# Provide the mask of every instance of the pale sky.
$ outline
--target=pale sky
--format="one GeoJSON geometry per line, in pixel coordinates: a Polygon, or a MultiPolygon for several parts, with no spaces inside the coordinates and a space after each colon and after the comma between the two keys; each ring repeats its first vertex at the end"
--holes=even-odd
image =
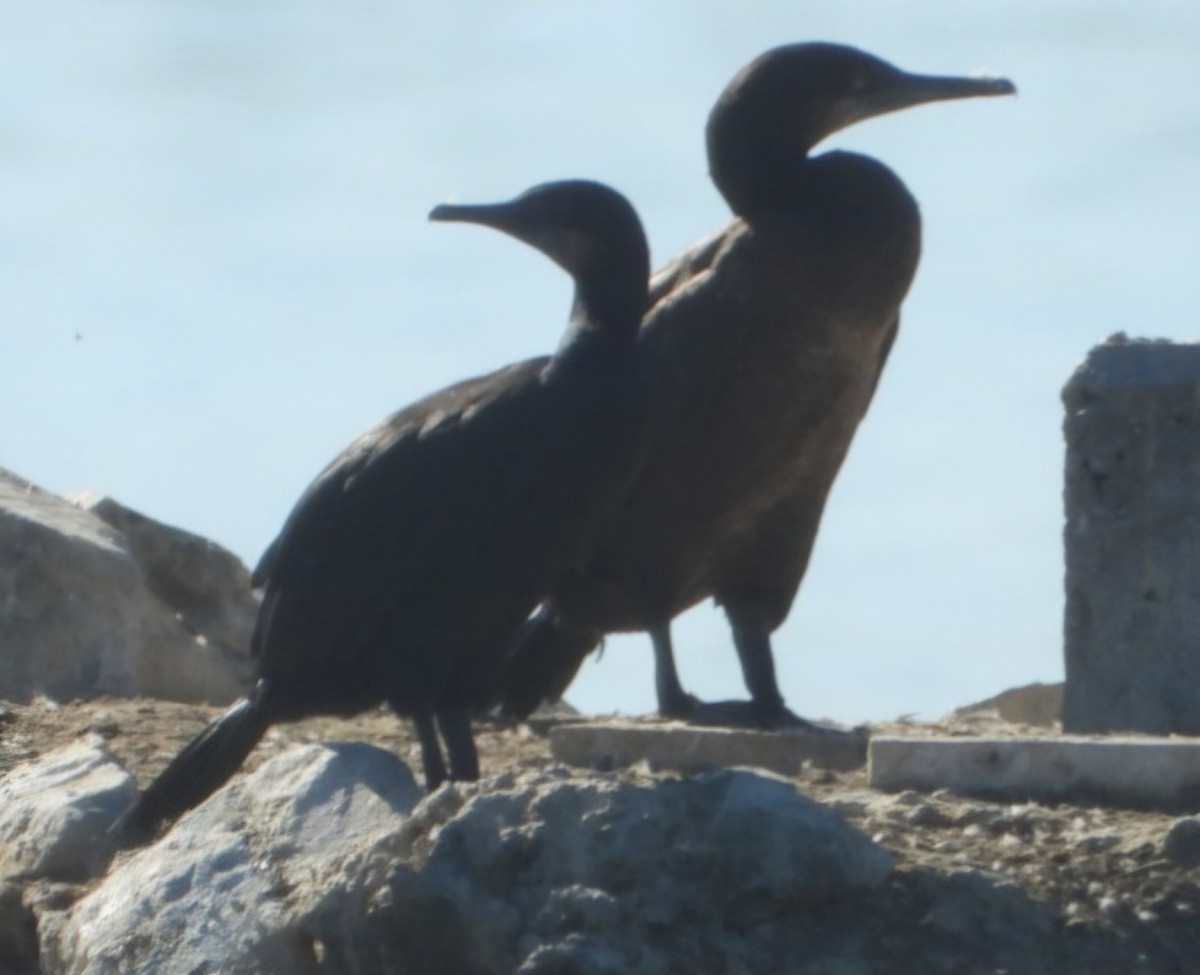
{"type": "MultiPolygon", "coordinates": [[[[913,71],[1005,73],[1019,85],[1019,98],[926,107],[863,125],[829,141],[885,160],[918,196],[926,223],[923,262],[884,381],[837,483],[796,609],[775,640],[782,688],[796,712],[851,721],[940,712],[1020,683],[1061,677],[1061,387],[1092,344],[1115,331],[1194,340],[1200,279],[1195,270],[1200,160],[1200,7],[1189,0],[1003,0],[922,4],[808,2],[545,4],[438,3],[416,13],[392,2],[86,3],[9,4],[0,13],[0,387],[0,464],[60,494],[87,487],[222,543],[253,564],[311,477],[352,437],[392,410],[444,384],[554,347],[568,312],[570,281],[539,255],[483,231],[427,225],[425,215],[437,201],[502,199],[544,179],[579,176],[609,181],[639,206],[658,264],[728,218],[706,177],[702,133],[708,107],[735,71],[767,47],[804,38],[852,42],[913,71]]],[[[615,640],[568,694],[584,710],[638,712],[653,708],[650,652],[643,637],[615,640]]],[[[723,622],[705,608],[678,623],[676,644],[684,685],[704,697],[745,694],[723,622]]]]}

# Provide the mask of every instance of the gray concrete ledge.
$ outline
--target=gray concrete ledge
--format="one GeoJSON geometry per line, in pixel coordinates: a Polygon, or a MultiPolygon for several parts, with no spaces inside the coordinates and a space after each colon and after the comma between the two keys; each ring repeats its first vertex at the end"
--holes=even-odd
{"type": "Polygon", "coordinates": [[[849,733],[818,734],[799,732],[771,732],[700,727],[668,723],[653,725],[590,722],[585,724],[563,724],[549,730],[552,756],[566,764],[592,768],[622,767],[646,760],[652,767],[691,772],[725,767],[746,766],[769,770],[784,775],[796,775],[806,763],[815,767],[842,771],[860,768],[866,763],[866,734],[849,733]]]}
{"type": "Polygon", "coordinates": [[[1118,806],[1172,810],[1200,808],[1200,739],[1050,737],[1042,738],[928,738],[879,736],[871,739],[869,750],[869,785],[885,791],[946,789],[958,793],[1017,800],[1100,802],[1118,806]]]}

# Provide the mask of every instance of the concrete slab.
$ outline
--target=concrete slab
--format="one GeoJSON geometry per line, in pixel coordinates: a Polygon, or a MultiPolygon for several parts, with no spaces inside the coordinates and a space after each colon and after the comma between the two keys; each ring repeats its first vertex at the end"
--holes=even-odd
{"type": "Polygon", "coordinates": [[[701,727],[670,723],[648,725],[617,722],[558,725],[549,731],[552,756],[567,764],[592,768],[619,767],[646,761],[653,767],[690,772],[737,766],[762,768],[784,775],[797,775],[806,762],[818,768],[843,771],[861,768],[866,762],[866,733],[848,732],[772,732],[701,727]]]}
{"type": "Polygon", "coordinates": [[[947,789],[954,792],[1010,800],[1074,801],[1097,802],[1124,807],[1195,811],[1200,808],[1200,739],[1050,737],[1040,738],[931,738],[879,736],[870,741],[868,774],[870,786],[886,791],[947,789]]]}

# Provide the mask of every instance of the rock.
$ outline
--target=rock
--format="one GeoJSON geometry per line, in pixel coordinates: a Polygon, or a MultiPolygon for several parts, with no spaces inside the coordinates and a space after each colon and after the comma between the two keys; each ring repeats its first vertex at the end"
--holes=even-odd
{"type": "Polygon", "coordinates": [[[1180,866],[1189,869],[1200,865],[1200,819],[1193,817],[1187,817],[1178,820],[1173,824],[1163,841],[1163,857],[1180,866]]]}
{"type": "MultiPolygon", "coordinates": [[[[993,932],[1009,938],[1013,948],[1010,931],[1023,931],[1030,935],[1044,936],[1052,930],[1054,922],[1048,911],[1028,899],[1014,883],[1000,883],[976,871],[957,871],[938,881],[935,888],[937,892],[923,921],[934,931],[967,942],[986,940],[990,945],[1002,940],[992,936],[993,932]]],[[[996,971],[1028,971],[1033,960],[1023,945],[1000,964],[993,963],[985,970],[996,971]]]]}
{"type": "Polygon", "coordinates": [[[1114,833],[1095,833],[1079,837],[1074,844],[1075,849],[1087,855],[1093,855],[1113,849],[1121,844],[1121,835],[1114,833]]]}
{"type": "MultiPolygon", "coordinates": [[[[386,885],[369,897],[380,911],[367,919],[366,932],[346,937],[345,970],[380,971],[386,960],[402,971],[488,973],[736,971],[781,970],[791,951],[787,923],[806,908],[849,902],[882,884],[891,870],[891,856],[829,810],[800,795],[789,782],[745,769],[641,786],[595,775],[572,781],[555,772],[518,782],[513,789],[479,792],[448,818],[420,823],[410,855],[387,872],[386,885]]],[[[356,921],[346,916],[331,930],[352,931],[356,921]]]]}
{"type": "Polygon", "coordinates": [[[921,828],[943,828],[949,824],[949,817],[935,805],[930,803],[919,803],[912,807],[903,814],[903,820],[906,825],[921,828]]]}
{"type": "Polygon", "coordinates": [[[963,719],[990,712],[1005,722],[1045,727],[1052,727],[1061,720],[1062,712],[1063,684],[1045,684],[1039,682],[1007,690],[985,700],[956,709],[950,716],[954,719],[963,719]]]}
{"type": "Polygon", "coordinates": [[[21,888],[15,883],[0,881],[0,971],[8,975],[39,975],[37,929],[37,922],[34,913],[23,901],[21,888]]]}
{"type": "Polygon", "coordinates": [[[468,784],[449,784],[421,801],[407,769],[389,753],[365,745],[291,748],[182,818],[161,842],[126,859],[71,911],[59,934],[41,944],[45,975],[197,971],[321,973],[400,971],[413,975],[576,972],[584,974],[639,972],[787,970],[786,959],[804,944],[798,912],[821,912],[841,903],[851,913],[860,896],[881,886],[891,871],[892,857],[830,810],[800,795],[788,781],[744,770],[718,772],[686,780],[637,784],[601,775],[573,776],[562,768],[468,784]]]}
{"type": "Polygon", "coordinates": [[[244,653],[249,646],[258,610],[258,601],[252,593],[249,570],[235,555],[212,541],[151,519],[109,497],[81,491],[67,499],[79,507],[94,514],[120,533],[133,557],[141,568],[151,592],[175,612],[187,631],[211,645],[218,644],[235,653],[244,653]]]}
{"type": "Polygon", "coordinates": [[[265,763],[252,776],[238,778],[184,818],[157,844],[125,858],[90,895],[77,903],[55,937],[42,943],[44,972],[89,975],[134,971],[181,973],[203,971],[303,973],[318,970],[312,940],[302,923],[359,872],[362,854],[382,837],[396,830],[422,796],[408,768],[391,753],[363,743],[297,746],[265,763]]]}
{"type": "Polygon", "coordinates": [[[1062,391],[1066,410],[1065,527],[1066,577],[1064,731],[1084,733],[1131,730],[1200,735],[1200,645],[1195,637],[1200,628],[1200,455],[1200,344],[1134,341],[1117,336],[1093,350],[1062,391]]]}
{"type": "Polygon", "coordinates": [[[942,895],[932,903],[925,920],[934,930],[957,935],[969,935],[975,926],[976,919],[972,907],[981,900],[989,900],[980,896],[980,891],[990,885],[989,880],[975,871],[959,871],[949,875],[942,886],[942,895]]]}
{"type": "Polygon", "coordinates": [[[57,880],[80,880],[99,874],[113,851],[106,831],[133,799],[136,789],[130,775],[118,766],[98,737],[92,740],[68,746],[20,766],[0,781],[0,877],[45,878],[57,880]]]}
{"type": "MultiPolygon", "coordinates": [[[[149,541],[156,534],[147,518],[136,523],[136,544],[91,512],[68,503],[0,469],[0,647],[0,697],[21,701],[40,693],[58,701],[99,694],[153,696],[182,701],[225,703],[239,696],[249,683],[250,667],[244,647],[207,639],[203,632],[188,628],[215,621],[218,637],[244,633],[245,624],[233,622],[241,611],[199,613],[206,600],[177,582],[197,560],[166,570],[162,555],[170,546],[149,541]],[[181,594],[178,605],[163,601],[171,593],[181,594]],[[134,554],[135,547],[148,560],[145,568],[134,554]]],[[[217,590],[211,570],[200,588],[211,594],[217,590]]],[[[160,537],[173,531],[159,526],[160,537]]],[[[114,518],[114,506],[102,505],[114,518]]],[[[223,591],[240,585],[234,579],[223,591]]]]}

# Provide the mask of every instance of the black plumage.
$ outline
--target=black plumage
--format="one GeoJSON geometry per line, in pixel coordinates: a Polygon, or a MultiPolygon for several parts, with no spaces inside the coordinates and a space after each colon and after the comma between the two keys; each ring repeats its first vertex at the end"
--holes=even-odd
{"type": "Polygon", "coordinates": [[[270,724],[320,714],[350,715],[384,702],[415,721],[428,788],[448,777],[437,731],[446,742],[450,778],[474,779],[479,773],[469,716],[495,699],[502,665],[518,631],[558,578],[579,559],[632,477],[641,455],[645,406],[636,364],[636,334],[646,301],[650,259],[640,221],[625,197],[598,183],[571,181],[541,185],[503,205],[437,207],[432,220],[475,222],[501,230],[541,250],[574,276],[576,290],[569,328],[555,356],[525,362],[448,387],[404,409],[355,440],[308,486],[254,575],[265,590],[252,645],[260,678],[252,696],[234,705],[182,751],[144,793],[119,828],[131,842],[145,838],[160,823],[198,804],[233,774],[270,724]]]}
{"type": "Polygon", "coordinates": [[[786,618],[808,563],[828,493],[873,394],[897,332],[900,308],[918,266],[921,227],[917,204],[898,177],[876,159],[848,152],[809,153],[825,137],[854,122],[926,102],[1011,93],[1015,88],[1006,80],[910,75],[859,49],[811,42],[773,49],[746,67],[725,89],[708,118],[707,145],[711,176],[738,219],[655,275],[641,337],[642,357],[653,387],[651,451],[627,502],[583,570],[570,573],[527,627],[507,674],[503,710],[518,717],[565,690],[585,655],[610,631],[649,630],[655,649],[657,698],[661,713],[704,721],[772,727],[807,724],[787,710],[775,677],[770,635],[786,618]],[[752,702],[702,705],[683,691],[669,640],[672,617],[709,595],[725,609],[752,702]]]}

